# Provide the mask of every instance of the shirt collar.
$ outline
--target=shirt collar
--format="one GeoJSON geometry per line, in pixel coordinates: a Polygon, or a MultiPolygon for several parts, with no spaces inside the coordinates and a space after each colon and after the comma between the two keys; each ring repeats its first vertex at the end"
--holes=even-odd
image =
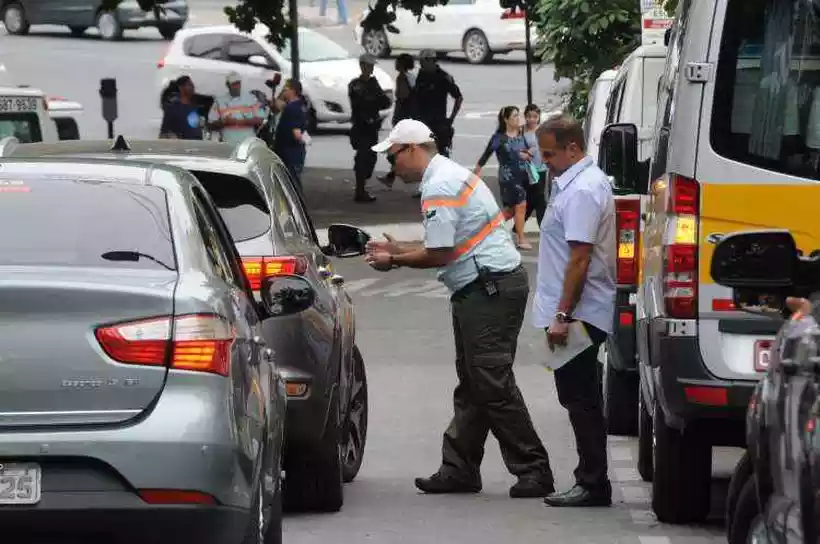
{"type": "Polygon", "coordinates": [[[585,156],[583,159],[576,163],[557,178],[555,182],[559,189],[560,190],[564,190],[580,173],[593,164],[593,159],[589,156],[585,156]]]}
{"type": "Polygon", "coordinates": [[[423,174],[421,182],[419,187],[421,188],[435,174],[435,170],[441,165],[442,161],[444,161],[444,157],[436,153],[432,158],[428,164],[423,174]]]}

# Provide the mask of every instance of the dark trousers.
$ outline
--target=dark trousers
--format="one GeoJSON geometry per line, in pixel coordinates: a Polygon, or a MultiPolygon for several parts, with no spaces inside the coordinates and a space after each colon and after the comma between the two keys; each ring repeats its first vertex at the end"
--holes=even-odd
{"type": "Polygon", "coordinates": [[[366,126],[354,126],[351,130],[351,145],[355,151],[354,160],[354,171],[356,183],[356,192],[361,193],[365,191],[366,181],[372,177],[378,158],[377,154],[371,149],[379,140],[379,125],[368,125],[366,126]]]}
{"type": "Polygon", "coordinates": [[[554,372],[556,386],[559,402],[568,411],[569,417],[575,436],[579,461],[574,473],[576,482],[586,488],[596,490],[608,486],[607,440],[601,386],[601,367],[597,359],[599,347],[606,339],[606,333],[595,327],[585,323],[593,345],[563,366],[554,372]]]}
{"type": "Polygon", "coordinates": [[[539,182],[536,184],[528,184],[526,188],[526,198],[527,206],[525,220],[528,219],[534,211],[539,225],[540,225],[545,214],[547,206],[546,183],[546,172],[541,172],[539,176],[539,182]]]}
{"type": "Polygon", "coordinates": [[[486,440],[490,431],[498,440],[503,458],[509,472],[517,476],[531,476],[550,482],[553,478],[547,453],[533,425],[526,404],[516,383],[513,367],[518,337],[523,321],[529,290],[527,274],[522,267],[512,272],[496,275],[498,295],[488,296],[479,282],[474,282],[451,296],[456,353],[456,369],[459,381],[454,393],[454,416],[444,434],[441,473],[471,483],[481,483],[480,469],[486,440]]]}

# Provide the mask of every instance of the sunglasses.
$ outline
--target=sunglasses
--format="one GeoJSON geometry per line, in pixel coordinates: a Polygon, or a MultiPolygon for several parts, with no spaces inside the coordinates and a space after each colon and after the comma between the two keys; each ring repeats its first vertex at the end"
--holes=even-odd
{"type": "Polygon", "coordinates": [[[409,145],[402,145],[394,152],[388,152],[387,154],[388,158],[393,159],[394,159],[403,152],[407,150],[412,146],[409,145]]]}

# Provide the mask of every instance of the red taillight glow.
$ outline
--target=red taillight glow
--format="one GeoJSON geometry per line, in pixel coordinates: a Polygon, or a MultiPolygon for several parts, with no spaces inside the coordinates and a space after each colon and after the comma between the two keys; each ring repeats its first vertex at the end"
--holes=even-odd
{"type": "Polygon", "coordinates": [[[286,257],[246,257],[241,260],[252,290],[260,290],[263,279],[268,277],[280,275],[301,275],[305,273],[307,269],[307,260],[303,257],[299,257],[290,256],[286,257]]]}
{"type": "Polygon", "coordinates": [[[664,263],[664,298],[667,315],[672,318],[693,319],[697,317],[698,267],[698,247],[697,238],[699,207],[699,187],[696,181],[673,174],[670,178],[668,191],[669,195],[666,212],[670,218],[670,225],[665,242],[664,263]]]}
{"type": "Polygon", "coordinates": [[[502,13],[501,20],[516,19],[524,19],[526,15],[524,10],[519,10],[521,9],[515,10],[507,9],[502,13]]]}
{"type": "Polygon", "coordinates": [[[668,213],[679,215],[698,215],[699,195],[699,190],[698,183],[694,180],[674,174],[670,176],[670,184],[668,208],[668,213]]]}
{"type": "Polygon", "coordinates": [[[117,362],[136,365],[164,366],[170,354],[171,368],[183,370],[212,373],[225,376],[229,375],[231,347],[235,338],[234,330],[229,323],[215,315],[201,314],[179,316],[172,320],[169,316],[102,327],[95,331],[95,335],[105,353],[117,362]]]}
{"type": "Polygon", "coordinates": [[[712,310],[717,312],[720,311],[732,311],[736,309],[736,308],[732,299],[712,299],[712,310]]]}
{"type": "Polygon", "coordinates": [[[634,321],[634,316],[632,312],[619,312],[619,324],[622,326],[629,326],[633,325],[634,321]]]}
{"type": "Polygon", "coordinates": [[[684,388],[685,395],[688,401],[697,404],[716,406],[726,406],[728,403],[728,393],[725,388],[692,386],[684,388]]]}
{"type": "Polygon", "coordinates": [[[170,47],[167,47],[159,61],[157,63],[157,68],[160,69],[164,68],[165,64],[165,60],[170,49],[170,47]]]}
{"type": "Polygon", "coordinates": [[[639,237],[640,202],[639,198],[616,200],[616,221],[618,248],[617,253],[617,259],[616,280],[618,285],[632,285],[637,283],[638,273],[638,263],[637,252],[639,237]]]}
{"type": "Polygon", "coordinates": [[[150,489],[148,490],[139,490],[138,492],[141,499],[148,504],[161,505],[184,504],[216,505],[217,501],[214,497],[208,494],[196,491],[156,489],[150,489]]]}

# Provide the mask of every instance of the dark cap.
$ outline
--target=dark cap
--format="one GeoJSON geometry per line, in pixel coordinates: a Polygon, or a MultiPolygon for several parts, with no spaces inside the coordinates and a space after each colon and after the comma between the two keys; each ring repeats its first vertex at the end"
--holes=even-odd
{"type": "Polygon", "coordinates": [[[436,59],[437,57],[436,52],[430,49],[425,49],[420,52],[419,57],[420,60],[436,59]]]}
{"type": "Polygon", "coordinates": [[[375,57],[367,53],[363,53],[365,54],[360,55],[359,60],[360,63],[368,65],[374,66],[378,63],[375,57]]]}

